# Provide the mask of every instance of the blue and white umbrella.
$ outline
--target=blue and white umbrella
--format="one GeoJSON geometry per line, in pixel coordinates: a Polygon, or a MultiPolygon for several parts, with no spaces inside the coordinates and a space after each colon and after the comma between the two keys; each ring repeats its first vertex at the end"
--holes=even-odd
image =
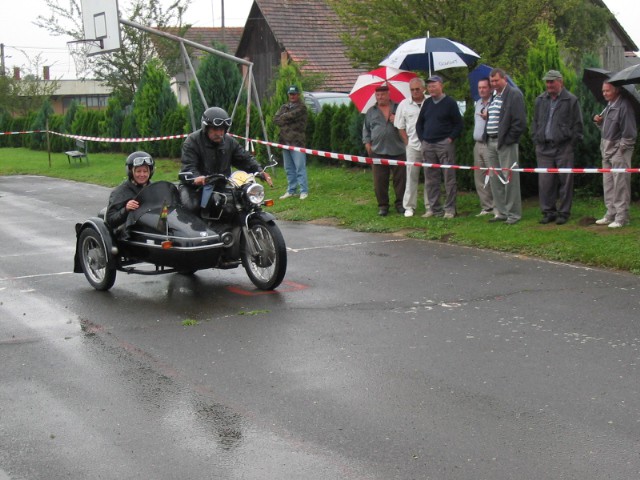
{"type": "Polygon", "coordinates": [[[380,65],[404,70],[415,71],[415,70],[431,72],[456,67],[466,67],[473,64],[480,58],[478,54],[463,44],[444,38],[432,37],[426,37],[409,40],[401,45],[382,61],[380,65]]]}

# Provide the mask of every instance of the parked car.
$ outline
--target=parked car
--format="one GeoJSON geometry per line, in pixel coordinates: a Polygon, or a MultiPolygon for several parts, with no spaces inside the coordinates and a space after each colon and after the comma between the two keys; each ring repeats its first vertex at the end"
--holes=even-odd
{"type": "Polygon", "coordinates": [[[352,102],[347,93],[333,92],[303,92],[305,102],[309,109],[316,114],[319,113],[324,105],[347,105],[352,102]]]}

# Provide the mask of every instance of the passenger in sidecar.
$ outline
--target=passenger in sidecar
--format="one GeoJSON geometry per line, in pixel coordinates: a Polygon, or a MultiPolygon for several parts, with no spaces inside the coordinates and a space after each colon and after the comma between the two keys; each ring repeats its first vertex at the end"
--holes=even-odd
{"type": "Polygon", "coordinates": [[[110,196],[105,219],[108,225],[114,230],[118,230],[120,226],[124,224],[128,217],[129,213],[139,208],[139,202],[136,198],[145,186],[149,185],[154,172],[154,167],[155,163],[152,157],[148,153],[141,151],[136,151],[128,156],[125,162],[125,166],[127,177],[120,185],[113,190],[110,196]]]}

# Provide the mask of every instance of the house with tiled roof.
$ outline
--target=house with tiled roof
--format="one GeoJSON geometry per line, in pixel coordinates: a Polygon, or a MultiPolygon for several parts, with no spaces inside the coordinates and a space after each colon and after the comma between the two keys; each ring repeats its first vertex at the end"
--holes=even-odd
{"type": "Polygon", "coordinates": [[[325,0],[255,0],[253,4],[235,56],[252,61],[257,92],[263,98],[279,66],[291,60],[302,65],[303,71],[322,74],[324,79],[322,90],[349,93],[359,74],[364,73],[365,69],[355,68],[345,54],[345,48],[340,36],[345,29],[339,18],[325,0]]]}

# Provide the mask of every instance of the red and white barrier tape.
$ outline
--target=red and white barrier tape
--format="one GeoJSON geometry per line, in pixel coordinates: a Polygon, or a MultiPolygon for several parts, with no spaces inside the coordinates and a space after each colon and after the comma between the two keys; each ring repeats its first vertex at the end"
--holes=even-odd
{"type": "MultiPolygon", "coordinates": [[[[300,152],[321,157],[372,165],[404,166],[408,165],[422,167],[461,170],[481,170],[488,175],[492,172],[512,172],[535,173],[568,174],[573,173],[579,174],[586,173],[640,173],[640,168],[499,168],[437,164],[396,160],[380,158],[365,157],[354,155],[343,154],[292,146],[256,139],[247,138],[233,134],[228,134],[233,137],[250,142],[249,151],[254,149],[254,143],[300,152]]],[[[184,134],[153,137],[131,138],[110,138],[65,134],[53,131],[48,132],[63,137],[81,140],[110,143],[135,143],[186,138],[190,134],[184,134]]],[[[46,130],[34,130],[32,131],[8,132],[0,132],[0,135],[31,133],[42,133],[46,130]]],[[[509,181],[499,175],[500,180],[505,183],[509,181]]]]}
{"type": "Polygon", "coordinates": [[[65,134],[53,131],[49,131],[49,133],[60,136],[73,139],[80,140],[100,142],[111,143],[135,143],[152,141],[167,140],[186,138],[189,134],[184,134],[165,136],[152,137],[134,138],[114,138],[96,137],[77,135],[65,134]]]}
{"type": "Polygon", "coordinates": [[[39,133],[43,133],[47,131],[43,130],[32,130],[30,131],[25,131],[5,132],[0,132],[0,135],[13,135],[22,134],[39,133]]]}
{"type": "MultiPolygon", "coordinates": [[[[248,139],[248,141],[280,148],[309,154],[322,157],[367,164],[411,166],[461,170],[480,170],[486,172],[496,172],[500,171],[511,172],[564,174],[571,173],[640,173],[640,168],[500,168],[482,167],[458,165],[450,165],[415,162],[406,162],[406,161],[341,154],[323,151],[285,145],[277,143],[254,139],[248,139]]],[[[236,135],[230,134],[232,136],[243,139],[245,138],[236,135]]]]}

